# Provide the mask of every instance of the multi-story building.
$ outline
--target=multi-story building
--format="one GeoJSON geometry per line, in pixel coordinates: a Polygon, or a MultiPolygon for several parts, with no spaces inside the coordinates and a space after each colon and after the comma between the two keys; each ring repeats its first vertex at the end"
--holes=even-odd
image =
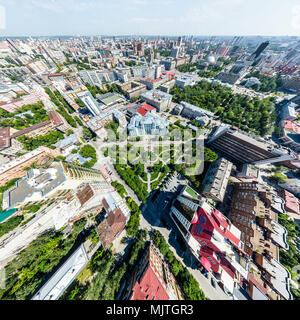
{"type": "Polygon", "coordinates": [[[198,117],[206,116],[210,117],[214,117],[214,113],[209,111],[193,105],[183,101],[180,103],[182,107],[181,116],[192,120],[196,119],[198,117]]]}
{"type": "Polygon", "coordinates": [[[231,201],[232,205],[229,215],[229,219],[241,232],[241,239],[245,244],[245,251],[253,260],[251,264],[251,271],[248,281],[248,293],[253,299],[253,286],[257,287],[263,296],[267,299],[277,300],[281,297],[288,300],[293,298],[290,292],[289,284],[291,277],[289,271],[279,263],[279,248],[287,250],[289,247],[287,241],[287,230],[277,222],[278,217],[275,209],[278,203],[278,201],[270,191],[263,186],[254,181],[248,182],[236,183],[231,201]]]}
{"type": "Polygon", "coordinates": [[[43,159],[43,161],[38,162],[42,164],[38,168],[27,171],[25,177],[17,181],[16,185],[8,190],[3,195],[3,209],[15,208],[21,205],[25,202],[36,201],[40,201],[49,196],[58,190],[74,189],[84,182],[89,181],[96,181],[103,184],[105,186],[109,187],[101,171],[80,166],[80,165],[71,164],[66,162],[50,161],[51,157],[47,154],[43,159]]]}
{"type": "Polygon", "coordinates": [[[20,178],[26,174],[25,168],[27,168],[32,164],[42,158],[49,155],[55,156],[57,155],[55,151],[43,146],[39,148],[27,153],[26,154],[16,158],[16,159],[5,164],[0,167],[0,186],[4,185],[9,181],[13,179],[20,178]]]}
{"type": "Polygon", "coordinates": [[[124,299],[129,300],[184,300],[183,295],[172,273],[171,273],[167,264],[163,259],[161,255],[152,243],[148,243],[145,248],[145,253],[136,266],[130,279],[126,291],[124,295],[124,299]]]}
{"type": "Polygon", "coordinates": [[[140,95],[146,91],[147,89],[146,85],[145,84],[133,81],[122,84],[117,84],[117,85],[122,91],[126,93],[127,97],[130,99],[140,97],[140,95]]]}
{"type": "Polygon", "coordinates": [[[148,91],[142,94],[141,97],[146,103],[148,103],[156,108],[158,112],[160,112],[164,111],[169,108],[170,108],[172,99],[172,95],[168,94],[158,90],[150,90],[152,91],[148,91]]]}
{"type": "Polygon", "coordinates": [[[175,82],[175,86],[182,88],[184,88],[186,86],[193,86],[195,84],[195,80],[194,82],[193,78],[186,76],[180,76],[179,78],[178,76],[175,82]]]}
{"type": "Polygon", "coordinates": [[[202,183],[203,187],[203,195],[208,198],[213,199],[220,202],[223,202],[228,182],[231,172],[232,166],[231,162],[223,158],[219,158],[218,160],[211,164],[209,168],[202,183]]]}
{"type": "Polygon", "coordinates": [[[293,102],[290,102],[288,103],[282,107],[281,114],[281,120],[288,120],[292,121],[297,119],[297,113],[295,109],[297,108],[297,104],[293,102]]]}
{"type": "Polygon", "coordinates": [[[77,93],[77,96],[90,112],[95,116],[99,115],[102,111],[102,108],[100,107],[98,102],[97,102],[89,91],[82,91],[77,93]]]}
{"type": "Polygon", "coordinates": [[[171,59],[169,60],[161,60],[161,64],[164,65],[166,70],[170,71],[175,70],[176,66],[176,61],[175,61],[171,59]]]}
{"type": "Polygon", "coordinates": [[[172,218],[185,240],[192,253],[200,262],[206,270],[212,273],[215,278],[228,294],[235,295],[235,292],[245,285],[248,279],[249,265],[248,257],[244,251],[244,245],[240,238],[242,233],[220,212],[205,201],[193,190],[189,187],[184,187],[177,199],[173,202],[170,214],[172,218]]]}
{"type": "Polygon", "coordinates": [[[284,200],[285,201],[284,206],[285,210],[288,212],[294,213],[299,215],[300,213],[300,200],[295,196],[291,193],[286,190],[282,189],[278,191],[278,193],[284,200]]]}
{"type": "Polygon", "coordinates": [[[300,179],[296,178],[294,179],[285,179],[285,180],[281,185],[280,183],[280,187],[289,191],[297,196],[300,196],[300,179]]]}
{"type": "Polygon", "coordinates": [[[289,153],[285,150],[278,149],[273,145],[260,138],[254,136],[241,131],[236,128],[229,125],[222,124],[212,134],[208,142],[212,147],[229,158],[241,164],[249,163],[253,164],[280,163],[287,161],[287,162],[296,160],[294,156],[289,153]]]}
{"type": "Polygon", "coordinates": [[[162,118],[150,112],[149,112],[144,115],[143,115],[139,113],[132,117],[130,122],[127,127],[129,135],[132,136],[156,135],[163,136],[167,135],[169,127],[169,123],[168,120],[162,118]]]}

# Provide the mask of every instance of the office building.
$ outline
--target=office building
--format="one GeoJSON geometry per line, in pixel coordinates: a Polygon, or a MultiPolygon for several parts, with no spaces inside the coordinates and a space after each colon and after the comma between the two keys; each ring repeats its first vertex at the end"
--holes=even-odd
{"type": "Polygon", "coordinates": [[[236,128],[229,125],[222,124],[212,134],[208,142],[209,145],[230,159],[238,163],[245,164],[245,163],[252,164],[280,163],[282,162],[294,160],[294,156],[291,155],[284,150],[279,150],[273,145],[264,141],[264,139],[259,138],[241,131],[236,128]]]}
{"type": "Polygon", "coordinates": [[[127,127],[129,135],[132,136],[156,135],[160,136],[164,136],[168,134],[169,130],[169,123],[167,120],[160,117],[150,112],[144,113],[144,109],[140,110],[141,108],[138,110],[138,114],[132,117],[130,122],[127,127]]]}
{"type": "Polygon", "coordinates": [[[184,88],[186,86],[191,86],[195,85],[195,80],[194,82],[193,78],[185,76],[180,76],[176,78],[175,82],[175,86],[182,88],[184,88]]]}
{"type": "Polygon", "coordinates": [[[183,101],[179,104],[182,106],[181,116],[187,118],[191,120],[195,120],[198,117],[206,116],[211,118],[214,117],[214,113],[207,110],[193,105],[183,101]]]}
{"type": "Polygon", "coordinates": [[[231,162],[223,158],[219,158],[218,160],[211,164],[208,170],[202,183],[203,187],[203,195],[208,198],[221,202],[223,202],[229,178],[231,174],[232,166],[231,162]]]}
{"type": "Polygon", "coordinates": [[[145,102],[153,106],[157,109],[158,112],[162,112],[171,107],[172,95],[168,94],[158,90],[150,90],[152,91],[148,91],[142,94],[141,97],[145,102]]]}

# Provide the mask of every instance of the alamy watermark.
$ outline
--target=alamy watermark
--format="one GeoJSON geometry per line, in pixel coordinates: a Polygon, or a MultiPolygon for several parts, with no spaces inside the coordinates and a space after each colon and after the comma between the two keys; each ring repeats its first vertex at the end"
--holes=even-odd
{"type": "Polygon", "coordinates": [[[2,29],[6,29],[6,10],[4,6],[0,5],[0,30],[2,29]]]}
{"type": "Polygon", "coordinates": [[[102,147],[104,154],[110,158],[112,163],[121,165],[134,164],[154,165],[156,163],[161,161],[166,165],[171,164],[184,166],[186,175],[194,176],[199,175],[203,172],[204,162],[204,140],[196,136],[195,132],[190,129],[181,130],[177,129],[170,131],[167,135],[163,136],[144,135],[138,136],[128,136],[127,131],[125,130],[116,134],[113,130],[107,129],[102,147]]]}

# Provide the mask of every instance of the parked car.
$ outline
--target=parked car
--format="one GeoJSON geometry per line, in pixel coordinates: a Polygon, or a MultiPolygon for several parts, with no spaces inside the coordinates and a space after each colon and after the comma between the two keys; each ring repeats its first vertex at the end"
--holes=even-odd
{"type": "Polygon", "coordinates": [[[214,288],[216,288],[216,283],[214,279],[212,277],[211,279],[211,283],[214,288]]]}

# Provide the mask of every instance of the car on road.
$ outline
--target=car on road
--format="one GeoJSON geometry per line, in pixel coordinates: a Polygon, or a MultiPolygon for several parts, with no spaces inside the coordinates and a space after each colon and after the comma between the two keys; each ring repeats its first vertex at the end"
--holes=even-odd
{"type": "Polygon", "coordinates": [[[212,277],[211,279],[211,283],[214,288],[216,288],[216,283],[214,279],[212,277]]]}

